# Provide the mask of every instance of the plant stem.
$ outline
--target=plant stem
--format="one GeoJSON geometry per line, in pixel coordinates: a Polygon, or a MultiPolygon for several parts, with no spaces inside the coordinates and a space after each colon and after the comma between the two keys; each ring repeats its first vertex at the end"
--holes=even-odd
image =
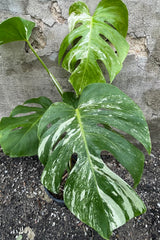
{"type": "Polygon", "coordinates": [[[40,62],[45,69],[49,75],[52,81],[56,87],[61,96],[64,94],[62,93],[64,93],[60,84],[54,76],[49,70],[45,64],[39,56],[35,51],[32,46],[28,40],[26,40],[27,43],[30,48],[34,54],[40,62]]]}

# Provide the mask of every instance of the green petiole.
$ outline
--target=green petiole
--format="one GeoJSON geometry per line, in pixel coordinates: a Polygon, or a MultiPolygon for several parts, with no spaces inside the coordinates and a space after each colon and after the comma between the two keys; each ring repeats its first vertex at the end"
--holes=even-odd
{"type": "Polygon", "coordinates": [[[29,47],[40,62],[45,69],[49,75],[52,81],[52,82],[56,87],[61,96],[64,94],[62,93],[64,93],[60,84],[54,76],[47,67],[43,61],[36,52],[33,48],[29,41],[27,39],[26,41],[29,47]]]}

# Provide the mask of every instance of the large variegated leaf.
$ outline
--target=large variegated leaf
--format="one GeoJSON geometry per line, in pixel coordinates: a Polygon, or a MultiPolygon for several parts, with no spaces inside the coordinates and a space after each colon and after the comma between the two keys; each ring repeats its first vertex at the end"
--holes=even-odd
{"type": "MultiPolygon", "coordinates": [[[[96,230],[103,238],[108,239],[112,231],[120,226],[133,217],[145,212],[145,206],[131,187],[109,169],[103,162],[100,156],[102,150],[106,150],[113,154],[120,163],[129,171],[133,178],[136,187],[140,179],[143,171],[144,157],[141,151],[139,150],[118,133],[115,129],[119,129],[131,135],[142,143],[149,152],[151,148],[149,132],[147,124],[139,107],[126,95],[117,88],[109,84],[95,83],[86,87],[75,107],[64,102],[52,104],[43,116],[39,124],[38,132],[40,139],[40,143],[38,153],[40,160],[45,166],[42,176],[42,182],[46,188],[55,193],[59,191],[60,183],[65,170],[68,169],[68,164],[73,153],[77,154],[77,161],[70,173],[67,180],[64,191],[64,200],[67,207],[81,220],[96,230]],[[102,125],[110,126],[103,129],[102,125]]],[[[69,102],[66,96],[66,102],[69,102]]]]}
{"type": "Polygon", "coordinates": [[[0,24],[0,45],[3,44],[10,42],[17,41],[24,41],[29,40],[33,27],[34,29],[35,23],[24,19],[19,17],[12,17],[14,18],[10,18],[4,21],[0,24]]]}
{"type": "Polygon", "coordinates": [[[43,115],[48,108],[52,103],[48,98],[44,97],[41,97],[37,98],[31,99],[25,102],[24,105],[20,105],[15,108],[12,112],[10,116],[11,117],[3,117],[0,122],[0,144],[2,148],[6,155],[8,155],[12,157],[29,156],[36,155],[37,153],[38,148],[39,140],[37,136],[37,127],[40,120],[43,115]],[[29,104],[36,104],[40,105],[38,107],[28,106],[27,105],[29,104]]]}
{"type": "Polygon", "coordinates": [[[126,36],[128,27],[128,12],[126,7],[121,0],[102,0],[97,7],[95,11],[93,16],[90,16],[88,8],[83,2],[77,2],[73,4],[70,8],[69,27],[71,32],[66,36],[61,45],[59,53],[59,62],[63,60],[62,66],[71,73],[70,79],[69,80],[73,86],[78,96],[86,86],[91,83],[100,82],[106,82],[105,78],[99,65],[97,61],[102,61],[108,71],[111,83],[115,77],[119,72],[121,70],[123,61],[127,55],[129,47],[124,37],[126,36]],[[66,55],[66,52],[71,44],[73,46],[66,55]]]}

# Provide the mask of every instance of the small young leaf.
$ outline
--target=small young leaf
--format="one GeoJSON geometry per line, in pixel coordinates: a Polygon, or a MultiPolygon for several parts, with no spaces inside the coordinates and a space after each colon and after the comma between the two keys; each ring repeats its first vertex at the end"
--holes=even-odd
{"type": "Polygon", "coordinates": [[[35,26],[35,23],[24,19],[19,17],[12,17],[14,18],[10,18],[4,21],[0,24],[0,45],[3,44],[10,42],[17,41],[24,41],[29,40],[32,30],[35,26]]]}
{"type": "Polygon", "coordinates": [[[27,101],[22,105],[17,106],[12,112],[10,116],[11,117],[5,117],[1,119],[0,124],[0,144],[2,148],[6,155],[8,155],[12,157],[29,156],[36,155],[37,153],[38,146],[39,142],[39,140],[37,136],[37,127],[40,120],[43,115],[48,108],[52,103],[48,98],[44,97],[39,97],[41,98],[34,98],[27,101]],[[37,107],[26,106],[26,104],[37,104],[41,106],[37,107]]]}
{"type": "Polygon", "coordinates": [[[117,88],[109,84],[96,83],[90,85],[85,88],[78,102],[76,110],[72,105],[64,103],[53,103],[40,120],[38,131],[40,142],[38,153],[40,160],[45,165],[41,180],[45,187],[54,193],[58,193],[61,180],[64,173],[68,166],[71,157],[73,153],[77,153],[77,160],[67,180],[64,191],[64,198],[66,206],[81,220],[96,230],[103,238],[108,239],[112,231],[120,226],[130,219],[145,212],[146,209],[143,203],[136,194],[132,188],[128,186],[125,182],[110,170],[103,162],[100,156],[102,150],[106,150],[113,154],[116,158],[130,173],[134,179],[135,187],[139,182],[142,174],[144,161],[143,153],[123,137],[115,130],[112,131],[112,127],[119,129],[131,135],[141,142],[150,153],[151,146],[149,132],[147,124],[139,107],[126,95],[117,88]],[[110,126],[103,128],[100,125],[110,126]]]}
{"type": "Polygon", "coordinates": [[[80,95],[85,86],[91,83],[100,82],[106,82],[105,78],[99,65],[97,61],[102,61],[108,71],[111,83],[117,74],[118,74],[122,67],[122,64],[127,55],[129,48],[129,46],[124,37],[126,37],[128,26],[128,12],[126,7],[121,0],[116,0],[112,1],[108,0],[102,0],[97,7],[93,16],[90,16],[88,8],[83,2],[77,2],[73,4],[70,8],[70,12],[69,23],[70,33],[66,36],[61,45],[59,53],[59,64],[62,60],[62,65],[65,69],[71,73],[70,79],[69,80],[73,86],[77,94],[80,95]],[[66,53],[71,44],[72,48],[66,53]]]}

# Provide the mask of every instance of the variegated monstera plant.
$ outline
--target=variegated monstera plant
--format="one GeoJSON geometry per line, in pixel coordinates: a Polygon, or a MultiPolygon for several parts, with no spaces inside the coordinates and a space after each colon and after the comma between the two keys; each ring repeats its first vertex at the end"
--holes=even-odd
{"type": "Polygon", "coordinates": [[[125,94],[115,86],[108,84],[98,63],[102,61],[108,72],[111,83],[122,67],[122,63],[127,55],[129,47],[125,39],[128,27],[128,11],[122,0],[102,0],[98,5],[92,17],[88,8],[83,2],[76,2],[70,7],[69,25],[70,33],[66,36],[61,45],[59,55],[59,61],[65,69],[71,73],[69,81],[76,92],[63,92],[62,87],[35,51],[29,41],[34,23],[18,17],[14,17],[6,20],[0,24],[0,44],[16,41],[25,41],[47,71],[62,98],[62,102],[53,103],[46,97],[33,98],[18,106],[12,111],[10,116],[2,118],[0,124],[0,144],[6,155],[13,157],[28,156],[38,154],[40,160],[44,167],[41,180],[43,185],[53,193],[58,193],[61,180],[65,171],[69,173],[64,189],[64,201],[66,205],[80,220],[93,228],[105,239],[109,238],[113,230],[119,227],[132,218],[146,212],[145,205],[130,186],[106,166],[101,157],[101,152],[105,150],[111,153],[123,167],[129,171],[134,181],[135,188],[141,179],[144,163],[144,154],[123,136],[122,132],[129,134],[143,144],[147,151],[151,152],[151,145],[148,127],[142,112],[138,106],[125,94]],[[71,168],[69,163],[73,153],[77,154],[76,164],[71,168]]]}

